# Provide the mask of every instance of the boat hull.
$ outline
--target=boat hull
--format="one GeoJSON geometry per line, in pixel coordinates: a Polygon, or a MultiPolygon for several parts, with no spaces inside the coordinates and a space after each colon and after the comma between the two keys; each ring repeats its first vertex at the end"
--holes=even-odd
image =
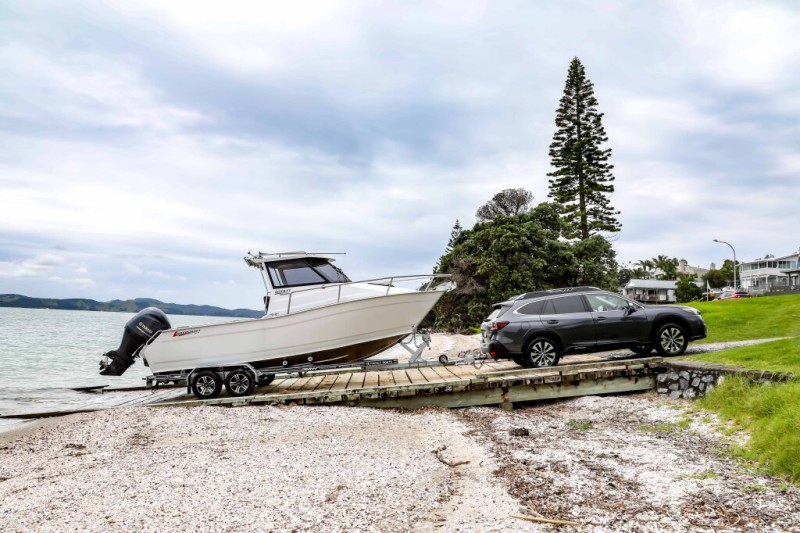
{"type": "Polygon", "coordinates": [[[305,364],[322,364],[343,363],[362,360],[381,352],[411,333],[442,295],[442,291],[416,291],[408,293],[391,294],[300,311],[292,314],[203,326],[164,330],[142,347],[140,353],[154,374],[174,373],[204,367],[226,366],[246,363],[258,368],[284,367],[305,364]]]}

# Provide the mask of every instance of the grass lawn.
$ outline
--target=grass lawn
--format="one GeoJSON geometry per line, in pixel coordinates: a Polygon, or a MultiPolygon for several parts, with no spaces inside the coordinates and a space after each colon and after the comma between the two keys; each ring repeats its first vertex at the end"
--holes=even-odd
{"type": "Polygon", "coordinates": [[[708,337],[702,343],[782,337],[800,336],[800,294],[789,295],[758,297],[746,299],[703,302],[693,302],[688,304],[701,312],[708,326],[708,337]]]}
{"type": "MultiPolygon", "coordinates": [[[[800,485],[800,381],[759,385],[740,378],[729,378],[698,402],[699,407],[715,412],[723,419],[733,423],[736,428],[747,432],[751,437],[744,446],[734,448],[734,455],[743,459],[753,461],[768,474],[787,477],[800,485]]],[[[709,336],[702,342],[716,342],[781,337],[791,338],[757,345],[730,349],[702,355],[683,357],[688,360],[710,362],[776,372],[790,372],[800,377],[800,295],[785,295],[713,302],[697,302],[690,305],[701,311],[708,326],[709,336]]]]}
{"type": "Polygon", "coordinates": [[[730,366],[737,366],[759,370],[766,370],[776,372],[791,372],[800,378],[800,336],[756,345],[728,349],[710,353],[691,356],[684,356],[679,359],[722,364],[730,366]]]}
{"type": "Polygon", "coordinates": [[[751,436],[745,445],[733,447],[733,453],[735,457],[755,462],[766,473],[782,477],[786,476],[794,483],[800,484],[800,381],[777,384],[754,384],[742,378],[727,378],[707,396],[699,400],[699,406],[717,413],[720,417],[733,423],[736,429],[745,430],[751,436]]]}

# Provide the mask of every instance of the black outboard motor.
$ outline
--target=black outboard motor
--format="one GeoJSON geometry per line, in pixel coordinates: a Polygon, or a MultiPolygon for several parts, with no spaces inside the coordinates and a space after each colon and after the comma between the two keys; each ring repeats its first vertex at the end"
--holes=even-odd
{"type": "Polygon", "coordinates": [[[121,376],[134,362],[134,356],[141,346],[154,334],[159,331],[172,328],[165,313],[156,307],[149,307],[140,311],[126,323],[120,346],[116,349],[106,353],[100,363],[100,374],[110,376],[121,376]]]}

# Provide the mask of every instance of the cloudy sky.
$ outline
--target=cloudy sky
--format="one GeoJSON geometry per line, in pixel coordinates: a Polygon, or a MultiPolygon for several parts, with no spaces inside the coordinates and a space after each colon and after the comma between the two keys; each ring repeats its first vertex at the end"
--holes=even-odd
{"type": "Polygon", "coordinates": [[[792,253],[800,243],[800,3],[785,1],[422,1],[418,2],[120,1],[11,0],[0,3],[0,292],[45,297],[88,297],[100,300],[149,296],[172,302],[258,308],[263,292],[259,277],[241,261],[246,252],[299,250],[348,253],[338,262],[351,278],[428,273],[443,251],[456,218],[470,228],[476,209],[503,188],[524,187],[539,201],[547,200],[548,149],[570,59],[579,57],[594,85],[613,153],[617,189],[611,204],[621,212],[622,231],[613,243],[621,263],[665,254],[702,267],[732,257],[729,247],[711,241],[715,238],[733,243],[739,260],[792,253]]]}

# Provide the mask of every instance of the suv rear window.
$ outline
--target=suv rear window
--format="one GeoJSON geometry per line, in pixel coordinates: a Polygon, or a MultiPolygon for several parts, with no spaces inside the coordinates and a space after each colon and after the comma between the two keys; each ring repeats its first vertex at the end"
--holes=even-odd
{"type": "Polygon", "coordinates": [[[535,301],[525,305],[519,308],[516,312],[520,314],[529,315],[541,315],[544,307],[546,300],[541,300],[539,301],[535,301]]]}
{"type": "Polygon", "coordinates": [[[489,321],[493,320],[498,316],[500,315],[503,310],[501,306],[497,306],[499,307],[494,308],[488,316],[484,321],[489,321]]]}

